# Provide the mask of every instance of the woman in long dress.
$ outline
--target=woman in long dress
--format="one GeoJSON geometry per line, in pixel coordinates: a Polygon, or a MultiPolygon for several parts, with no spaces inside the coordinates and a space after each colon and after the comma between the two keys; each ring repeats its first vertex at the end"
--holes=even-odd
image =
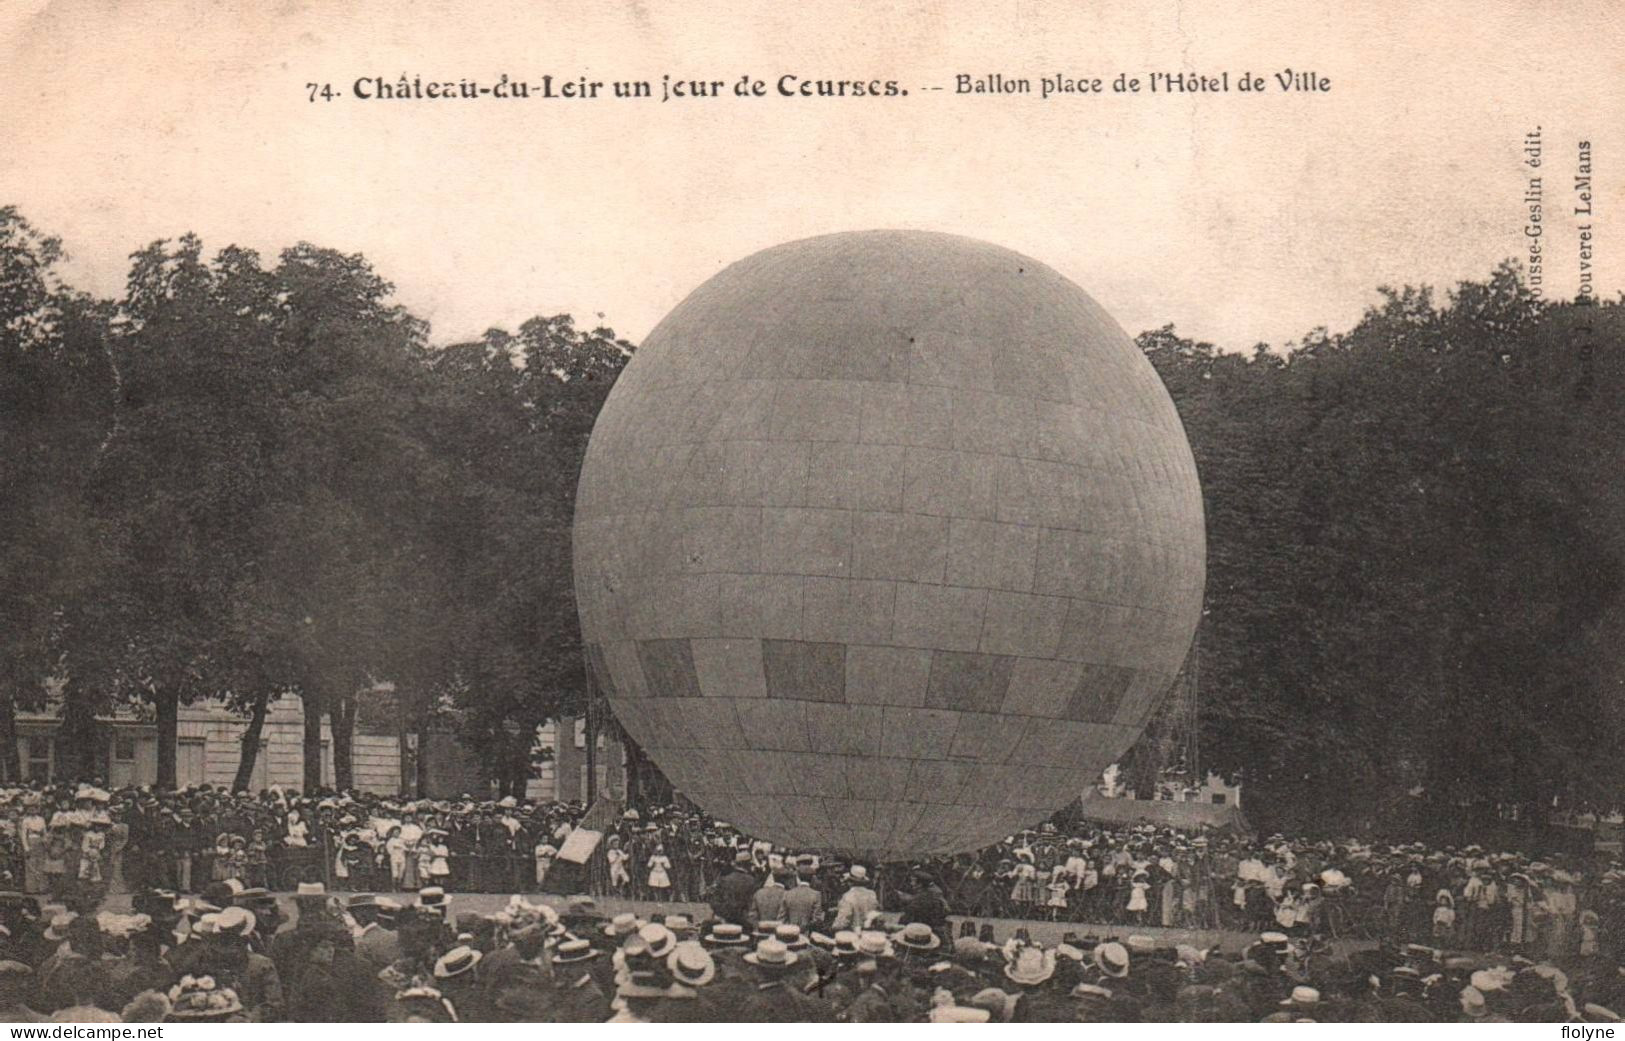
{"type": "Polygon", "coordinates": [[[407,846],[402,834],[402,828],[398,825],[390,827],[384,846],[388,860],[391,884],[396,891],[402,890],[407,858],[407,846]]]}
{"type": "MultiPolygon", "coordinates": [[[[1011,889],[1011,902],[1018,906],[1028,906],[1038,904],[1038,868],[1033,867],[1031,856],[1020,859],[1016,866],[1016,884],[1011,889]]],[[[1017,856],[1023,853],[1017,848],[1017,856]]]]}
{"type": "Polygon", "coordinates": [[[408,839],[404,830],[402,836],[404,860],[400,886],[405,891],[414,892],[423,886],[421,871],[421,853],[418,840],[408,839]]]}
{"type": "Polygon", "coordinates": [[[20,821],[19,829],[24,855],[25,892],[32,894],[42,894],[47,888],[45,865],[48,855],[48,831],[47,820],[37,806],[31,806],[20,821]]]}

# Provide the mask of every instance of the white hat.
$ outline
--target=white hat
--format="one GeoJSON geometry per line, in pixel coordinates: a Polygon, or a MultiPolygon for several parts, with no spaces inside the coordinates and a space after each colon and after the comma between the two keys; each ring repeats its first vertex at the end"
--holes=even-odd
{"type": "Polygon", "coordinates": [[[435,977],[444,979],[458,976],[471,970],[479,963],[483,956],[479,950],[466,946],[459,946],[451,949],[437,961],[434,970],[435,977]]]}
{"type": "Polygon", "coordinates": [[[217,923],[217,932],[234,932],[246,937],[253,932],[257,923],[257,918],[253,912],[245,908],[237,906],[233,906],[224,909],[215,916],[217,923]]]}
{"type": "Polygon", "coordinates": [[[787,968],[795,963],[799,957],[797,953],[788,949],[785,944],[775,939],[768,938],[760,941],[754,950],[745,954],[743,959],[755,965],[773,968],[787,968]]]}
{"type": "Polygon", "coordinates": [[[852,864],[847,873],[847,877],[854,881],[860,882],[866,881],[868,876],[866,867],[861,864],[852,864]]]}
{"type": "Polygon", "coordinates": [[[1049,980],[1054,973],[1056,961],[1054,952],[1025,944],[1017,950],[1014,957],[1004,968],[1004,975],[1015,983],[1026,986],[1035,986],[1049,980]]]}
{"type": "Polygon", "coordinates": [[[991,1014],[989,1010],[984,1008],[953,1005],[942,1005],[932,1008],[927,1018],[933,1023],[984,1023],[989,1021],[991,1014]]]}
{"type": "Polygon", "coordinates": [[[320,882],[299,882],[296,891],[296,896],[301,897],[324,896],[326,895],[325,885],[320,882]]]}
{"type": "Polygon", "coordinates": [[[675,945],[666,960],[668,969],[677,982],[691,987],[704,986],[714,978],[717,970],[715,959],[702,945],[694,941],[685,941],[675,945]]]}
{"type": "Polygon", "coordinates": [[[638,936],[648,947],[648,954],[655,959],[664,959],[671,953],[677,944],[676,936],[663,924],[653,923],[642,926],[638,931],[638,936]]]}

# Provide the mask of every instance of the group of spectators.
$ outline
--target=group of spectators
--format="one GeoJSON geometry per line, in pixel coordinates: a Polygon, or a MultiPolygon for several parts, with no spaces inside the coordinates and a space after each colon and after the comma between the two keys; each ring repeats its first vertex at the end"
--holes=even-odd
{"type": "Polygon", "coordinates": [[[491,800],[416,800],[361,794],[229,793],[203,786],[172,793],[78,785],[0,789],[0,855],[14,891],[0,896],[0,1020],[44,1016],[285,1020],[930,1020],[1607,1019],[1625,1003],[1625,874],[1614,860],[1388,844],[1052,822],[967,856],[879,866],[760,842],[689,808],[664,805],[591,818],[579,804],[491,800]],[[459,894],[515,893],[496,915],[457,912],[459,894]],[[1172,941],[1198,932],[1258,938],[1229,952],[1172,941]],[[636,901],[661,913],[604,915],[586,892],[636,901]],[[584,864],[559,857],[566,848],[593,849],[584,864]],[[290,922],[275,890],[294,892],[290,922]],[[1035,944],[1028,928],[1062,940],[1035,944]]]}
{"type": "Polygon", "coordinates": [[[128,911],[39,905],[25,894],[0,895],[0,1020],[11,1022],[990,1022],[1617,1022],[1625,1000],[1625,969],[1616,950],[1559,960],[1425,944],[1329,945],[1313,932],[1269,930],[1226,951],[1169,935],[1068,932],[1043,944],[1020,926],[1000,943],[990,922],[949,921],[939,892],[912,893],[903,914],[884,915],[863,864],[845,869],[843,893],[828,908],[811,885],[818,858],[798,856],[789,889],[760,880],[749,851],[740,850],[712,893],[718,913],[706,916],[645,904],[645,913],[601,911],[590,895],[536,902],[515,894],[495,914],[460,912],[457,895],[429,885],[408,901],[370,893],[330,896],[320,882],[299,884],[288,921],[277,895],[227,879],[190,898],[165,890],[140,890],[128,911]]]}

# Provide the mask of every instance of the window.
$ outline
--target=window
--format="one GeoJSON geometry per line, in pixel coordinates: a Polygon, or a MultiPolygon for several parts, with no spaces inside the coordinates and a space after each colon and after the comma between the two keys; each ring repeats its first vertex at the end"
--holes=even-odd
{"type": "Polygon", "coordinates": [[[1213,793],[1211,797],[1213,805],[1224,805],[1227,800],[1226,793],[1213,793]]]}
{"type": "Polygon", "coordinates": [[[49,781],[51,777],[51,762],[54,742],[52,738],[43,736],[32,736],[27,739],[28,760],[26,769],[29,780],[49,781]]]}
{"type": "Polygon", "coordinates": [[[584,717],[579,717],[575,720],[574,735],[574,746],[578,749],[586,749],[586,722],[584,717]]]}
{"type": "Polygon", "coordinates": [[[114,739],[114,758],[120,762],[133,762],[136,757],[136,743],[134,738],[119,736],[114,739]]]}

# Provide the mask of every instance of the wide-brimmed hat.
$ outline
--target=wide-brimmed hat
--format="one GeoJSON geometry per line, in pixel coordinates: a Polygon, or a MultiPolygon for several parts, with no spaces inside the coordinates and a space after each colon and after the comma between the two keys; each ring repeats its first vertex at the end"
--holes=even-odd
{"type": "Polygon", "coordinates": [[[630,912],[624,912],[615,915],[602,929],[604,935],[614,937],[621,937],[630,935],[637,932],[645,923],[634,914],[630,912]]]}
{"type": "Polygon", "coordinates": [[[767,937],[774,936],[777,929],[783,923],[778,920],[769,919],[758,921],[755,925],[753,931],[757,937],[767,937]]]}
{"type": "Polygon", "coordinates": [[[242,1012],[241,1002],[234,989],[219,987],[212,976],[199,976],[185,975],[168,993],[171,1008],[168,1015],[176,1019],[213,1019],[242,1012]]]}
{"type": "Polygon", "coordinates": [[[705,943],[713,945],[730,946],[742,946],[750,944],[750,940],[745,934],[743,927],[733,923],[721,922],[714,922],[702,938],[705,943]]]}
{"type": "Polygon", "coordinates": [[[800,926],[790,923],[784,923],[776,926],[773,934],[774,938],[785,944],[790,950],[800,950],[809,946],[809,941],[803,934],[800,926]]]}
{"type": "Polygon", "coordinates": [[[638,931],[638,936],[647,946],[649,955],[657,960],[666,958],[673,950],[678,942],[671,930],[658,922],[642,926],[638,931]]]}
{"type": "Polygon", "coordinates": [[[561,941],[555,947],[552,959],[554,964],[567,964],[589,960],[598,956],[601,952],[591,946],[590,941],[580,938],[572,937],[561,941]]]}
{"type": "Polygon", "coordinates": [[[890,957],[894,955],[894,949],[888,934],[878,930],[866,930],[858,932],[856,937],[855,946],[857,954],[869,958],[890,957]]]}
{"type": "Polygon", "coordinates": [[[295,897],[324,897],[326,893],[325,885],[320,882],[299,882],[296,889],[295,897]]]}
{"type": "Polygon", "coordinates": [[[867,868],[862,864],[853,864],[848,869],[846,873],[846,879],[857,882],[862,882],[867,881],[868,877],[867,868]]]}
{"type": "Polygon", "coordinates": [[[837,930],[832,937],[832,953],[838,958],[858,957],[861,953],[858,948],[858,932],[851,930],[837,930]]]}
{"type": "Polygon", "coordinates": [[[768,938],[759,941],[754,950],[745,954],[744,960],[759,967],[771,969],[787,969],[796,963],[799,957],[798,953],[790,950],[781,942],[775,939],[768,938]]]}
{"type": "Polygon", "coordinates": [[[693,987],[704,986],[715,977],[717,967],[714,958],[701,944],[691,941],[685,941],[677,944],[666,958],[667,968],[678,983],[693,987]]]}
{"type": "Polygon", "coordinates": [[[418,893],[418,906],[426,908],[436,909],[445,907],[450,901],[450,896],[444,892],[443,887],[435,886],[421,888],[418,893]]]}
{"type": "Polygon", "coordinates": [[[928,924],[916,922],[906,924],[895,937],[896,942],[902,946],[915,950],[924,951],[933,950],[940,946],[941,940],[928,924]]]}
{"type": "Polygon", "coordinates": [[[997,987],[989,987],[975,993],[969,1000],[968,1004],[972,1007],[986,1009],[994,1021],[1003,1023],[1011,1021],[1020,994],[1010,994],[997,987]]]}
{"type": "Polygon", "coordinates": [[[984,1023],[990,1021],[991,1013],[988,1009],[971,1006],[949,1005],[940,1005],[932,1008],[928,1015],[929,1023],[984,1023]]]}
{"type": "Polygon", "coordinates": [[[377,895],[370,893],[354,893],[347,899],[347,907],[351,909],[364,908],[375,908],[377,904],[377,895]]]}
{"type": "Polygon", "coordinates": [[[1096,945],[1092,954],[1092,959],[1097,969],[1106,976],[1117,978],[1124,978],[1129,974],[1130,960],[1129,951],[1121,944],[1114,941],[1096,945]]]}
{"type": "Polygon", "coordinates": [[[479,950],[465,945],[452,948],[437,961],[434,967],[435,978],[445,979],[454,978],[472,970],[481,960],[483,956],[479,950]]]}
{"type": "Polygon", "coordinates": [[[67,929],[78,916],[72,912],[63,910],[54,916],[44,934],[45,938],[49,940],[59,941],[67,939],[67,929]]]}
{"type": "Polygon", "coordinates": [[[241,906],[231,906],[214,915],[217,933],[232,933],[245,937],[253,933],[258,922],[255,913],[241,906]]]}
{"type": "Polygon", "coordinates": [[[1035,986],[1043,983],[1050,979],[1055,969],[1055,956],[1053,951],[1047,951],[1035,946],[1025,945],[1018,948],[1013,956],[1004,968],[1004,973],[1008,979],[1022,986],[1035,986]]]}
{"type": "Polygon", "coordinates": [[[1304,985],[1294,986],[1288,998],[1278,1003],[1283,1006],[1297,1006],[1318,1005],[1321,999],[1321,995],[1318,989],[1304,985]]]}

